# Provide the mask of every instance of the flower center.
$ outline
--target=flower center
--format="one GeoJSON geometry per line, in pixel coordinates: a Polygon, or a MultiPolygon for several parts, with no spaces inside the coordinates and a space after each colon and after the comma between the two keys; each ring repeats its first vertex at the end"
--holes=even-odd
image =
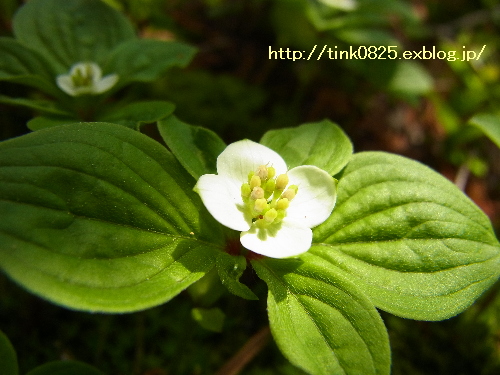
{"type": "Polygon", "coordinates": [[[265,228],[272,224],[280,223],[286,215],[286,211],[290,203],[294,198],[298,191],[297,185],[288,185],[289,181],[287,174],[281,174],[276,177],[276,172],[274,168],[260,165],[255,172],[250,172],[248,176],[248,182],[243,183],[241,187],[241,195],[246,208],[252,218],[252,222],[259,228],[265,228]]]}
{"type": "Polygon", "coordinates": [[[87,87],[93,85],[95,79],[94,74],[95,74],[90,64],[84,63],[77,67],[71,75],[71,79],[74,87],[87,87]]]}

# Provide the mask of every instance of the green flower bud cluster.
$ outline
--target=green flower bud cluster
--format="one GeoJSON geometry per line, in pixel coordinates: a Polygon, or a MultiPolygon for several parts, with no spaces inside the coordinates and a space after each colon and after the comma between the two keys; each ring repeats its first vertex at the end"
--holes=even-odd
{"type": "Polygon", "coordinates": [[[94,78],[94,74],[90,65],[89,64],[85,64],[85,65],[77,67],[71,76],[71,79],[75,87],[83,87],[90,86],[93,84],[94,78]]]}
{"type": "Polygon", "coordinates": [[[292,185],[288,186],[289,178],[285,173],[275,177],[276,172],[274,168],[260,165],[255,172],[250,172],[248,176],[248,182],[242,184],[241,189],[241,195],[247,209],[253,219],[252,220],[258,228],[265,228],[271,224],[281,222],[286,215],[286,210],[297,193],[298,189],[297,185],[292,185]]]}

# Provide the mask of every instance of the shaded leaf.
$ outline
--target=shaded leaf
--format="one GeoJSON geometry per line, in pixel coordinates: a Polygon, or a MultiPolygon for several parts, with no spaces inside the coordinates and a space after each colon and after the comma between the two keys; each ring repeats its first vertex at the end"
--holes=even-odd
{"type": "Polygon", "coordinates": [[[34,131],[50,127],[68,124],[74,123],[77,120],[73,118],[62,117],[52,116],[54,117],[44,116],[38,116],[33,118],[27,122],[27,126],[30,130],[34,131]]]}
{"type": "Polygon", "coordinates": [[[217,332],[222,332],[224,322],[225,318],[225,314],[218,308],[193,308],[191,312],[192,317],[195,321],[199,323],[201,327],[210,331],[217,332]]]}
{"type": "Polygon", "coordinates": [[[441,320],[455,315],[467,308],[484,291],[496,281],[500,271],[500,248],[489,221],[485,214],[454,185],[442,176],[419,163],[399,156],[380,152],[366,152],[355,154],[339,179],[337,204],[329,219],[314,229],[313,246],[310,251],[328,261],[367,294],[377,307],[402,317],[425,320],[441,320]]]}
{"type": "Polygon", "coordinates": [[[258,300],[258,297],[245,285],[239,282],[239,279],[246,268],[246,259],[242,256],[233,256],[224,252],[218,252],[216,260],[216,265],[218,273],[222,283],[224,284],[231,293],[240,297],[251,300],[258,300]]]}
{"type": "Polygon", "coordinates": [[[195,52],[195,48],[183,43],[174,41],[168,42],[158,40],[144,39],[134,39],[123,43],[113,50],[107,60],[104,66],[104,70],[108,72],[116,73],[121,77],[116,87],[121,87],[131,82],[137,81],[144,82],[150,82],[159,79],[167,69],[175,66],[184,67],[190,62],[195,52]]]}
{"type": "Polygon", "coordinates": [[[0,373],[8,375],[18,375],[19,372],[16,353],[10,341],[6,335],[0,330],[0,373]]]}
{"type": "Polygon", "coordinates": [[[2,57],[0,60],[0,80],[8,81],[25,85],[39,89],[49,94],[59,95],[62,93],[55,84],[55,74],[51,72],[44,60],[38,53],[29,49],[14,39],[10,38],[0,37],[0,54],[2,57]]]}
{"type": "Polygon", "coordinates": [[[22,106],[44,113],[62,116],[71,116],[71,113],[61,108],[59,108],[55,102],[47,100],[40,100],[20,98],[13,98],[2,95],[0,95],[0,103],[11,104],[11,105],[22,106]]]}
{"type": "Polygon", "coordinates": [[[268,258],[252,262],[258,276],[266,282],[269,288],[268,303],[268,313],[272,333],[281,351],[293,364],[314,375],[355,374],[390,374],[390,351],[387,333],[382,320],[371,302],[361,293],[359,289],[343,276],[336,274],[329,263],[306,252],[301,259],[277,260],[268,258]]]}
{"type": "Polygon", "coordinates": [[[0,265],[9,276],[29,290],[59,304],[72,308],[93,311],[121,312],[139,310],[165,302],[200,278],[215,265],[213,250],[222,247],[220,227],[202,207],[202,203],[192,189],[195,182],[166,149],[146,136],[120,125],[101,123],[84,123],[48,128],[0,143],[0,265]]]}
{"type": "Polygon", "coordinates": [[[67,374],[76,375],[105,375],[104,373],[94,367],[89,365],[85,363],[74,361],[53,361],[40,366],[28,372],[26,375],[69,375],[67,374]]]}
{"type": "Polygon", "coordinates": [[[114,108],[97,117],[99,121],[110,122],[123,125],[138,131],[141,125],[149,123],[154,123],[172,114],[175,108],[175,104],[165,101],[146,101],[142,102],[135,102],[114,108]]]}
{"type": "Polygon", "coordinates": [[[57,74],[66,73],[73,64],[83,61],[94,61],[101,65],[104,59],[114,47],[125,41],[136,37],[132,25],[125,16],[99,0],[31,0],[21,7],[13,19],[13,28],[14,34],[17,39],[42,55],[51,65],[57,74]]]}

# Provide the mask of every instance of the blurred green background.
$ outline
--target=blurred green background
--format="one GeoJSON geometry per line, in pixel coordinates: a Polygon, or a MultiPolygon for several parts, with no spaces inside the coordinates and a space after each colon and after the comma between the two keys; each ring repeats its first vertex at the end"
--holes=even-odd
{"type": "MultiPolygon", "coordinates": [[[[500,227],[500,152],[497,146],[467,121],[478,113],[500,114],[500,54],[500,2],[493,0],[376,0],[104,0],[110,5],[125,13],[136,26],[140,37],[167,40],[180,40],[197,47],[199,51],[187,69],[171,69],[164,78],[152,84],[137,84],[119,92],[118,98],[168,100],[176,104],[175,115],[187,123],[213,128],[227,143],[244,138],[258,140],[265,131],[328,118],[341,126],[351,138],[356,151],[381,150],[404,155],[423,162],[457,183],[490,216],[498,235],[500,227]],[[440,59],[329,59],[326,53],[318,60],[319,51],[325,46],[342,50],[367,46],[398,46],[398,58],[406,51],[435,50],[455,53],[461,59],[463,51],[483,52],[478,60],[467,61],[440,59]],[[313,58],[299,60],[270,58],[270,50],[286,49],[309,52],[315,47],[313,58]]],[[[127,315],[99,315],[70,311],[50,304],[23,291],[2,276],[0,280],[0,326],[16,348],[22,373],[46,361],[69,358],[85,361],[110,374],[138,374],[151,375],[180,374],[231,374],[224,365],[255,333],[267,326],[265,286],[250,269],[242,279],[261,297],[257,303],[218,293],[201,297],[194,291],[184,293],[165,305],[139,313],[127,315]],[[206,331],[191,318],[191,307],[211,307],[214,301],[227,316],[221,333],[206,331]]],[[[388,328],[393,352],[393,374],[500,374],[500,301],[498,284],[463,314],[443,322],[415,322],[381,313],[388,328]]],[[[256,357],[247,352],[250,361],[241,374],[302,374],[283,358],[270,339],[254,344],[256,357]]],[[[25,123],[37,114],[23,108],[0,104],[0,139],[6,139],[29,132],[25,123]]],[[[12,36],[11,22],[14,12],[23,2],[16,0],[0,0],[0,36],[12,36]]],[[[39,97],[39,93],[18,85],[0,81],[0,94],[16,97],[39,97]]],[[[149,124],[142,131],[159,140],[154,124],[149,124]]]]}

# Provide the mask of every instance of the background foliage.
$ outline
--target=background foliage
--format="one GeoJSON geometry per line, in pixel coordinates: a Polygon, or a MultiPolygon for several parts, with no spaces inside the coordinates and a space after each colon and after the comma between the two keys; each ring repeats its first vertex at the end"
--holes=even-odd
{"type": "MultiPolygon", "coordinates": [[[[498,115],[500,65],[497,36],[500,30],[500,6],[495,0],[469,1],[397,0],[360,1],[357,9],[350,9],[351,1],[263,0],[221,0],[171,1],[105,0],[133,21],[141,38],[185,41],[199,50],[188,68],[175,67],[154,83],[137,83],[117,92],[116,98],[126,100],[168,100],[176,105],[175,114],[180,121],[213,129],[228,143],[246,137],[257,141],[268,130],[328,119],[340,124],[352,140],[356,151],[385,150],[420,160],[456,182],[490,216],[498,235],[500,226],[500,153],[487,129],[488,117],[474,117],[479,114],[498,115]],[[439,60],[328,60],[295,61],[269,58],[269,49],[287,48],[310,51],[314,45],[326,45],[343,49],[360,45],[399,45],[401,51],[435,47],[445,51],[479,50],[486,45],[480,60],[471,62],[439,60]]],[[[258,302],[233,298],[214,286],[217,275],[204,281],[214,289],[210,296],[199,292],[205,285],[199,284],[162,306],[132,315],[91,315],[59,308],[28,294],[1,276],[0,327],[8,336],[17,352],[21,374],[49,360],[69,358],[93,364],[106,373],[127,374],[211,374],[219,369],[226,375],[228,360],[245,342],[262,349],[243,374],[298,374],[302,373],[286,361],[269,339],[256,344],[250,338],[266,326],[266,285],[251,271],[243,274],[242,279],[260,297],[258,302]],[[194,301],[196,307],[206,309],[217,299],[220,310],[228,313],[220,334],[193,323],[190,312],[194,301]]],[[[500,372],[500,300],[498,284],[464,313],[446,321],[436,323],[409,321],[382,313],[391,340],[394,374],[494,374],[500,372]]],[[[29,132],[25,124],[38,112],[0,103],[0,139],[6,139],[29,132]]],[[[12,15],[22,2],[15,0],[0,0],[0,36],[12,36],[12,15]]],[[[0,93],[12,97],[40,98],[36,91],[7,82],[0,82],[0,93]]],[[[161,139],[154,126],[145,125],[142,130],[157,140],[161,139]]]]}

